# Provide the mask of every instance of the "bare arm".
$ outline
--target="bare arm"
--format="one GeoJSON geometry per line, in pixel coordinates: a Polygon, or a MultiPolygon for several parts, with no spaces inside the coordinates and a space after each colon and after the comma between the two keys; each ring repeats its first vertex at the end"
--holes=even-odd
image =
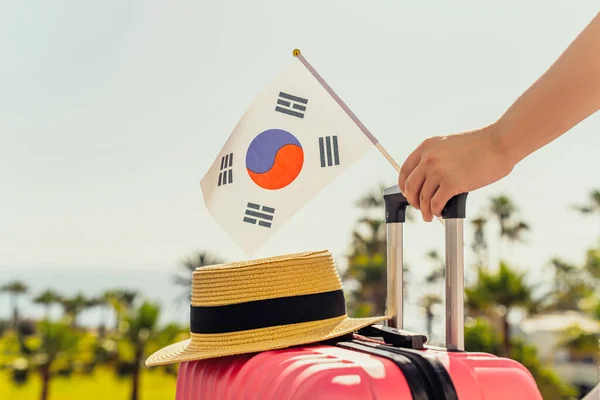
{"type": "Polygon", "coordinates": [[[558,59],[507,111],[498,122],[499,135],[511,160],[515,164],[525,157],[558,137],[595,112],[600,109],[600,12],[558,59]]]}
{"type": "Polygon", "coordinates": [[[441,216],[441,211],[449,199],[459,193],[471,191],[490,184],[509,174],[517,163],[530,154],[566,132],[600,108],[600,12],[546,72],[517,99],[498,121],[486,127],[473,131],[427,139],[409,155],[401,169],[398,184],[412,206],[421,210],[425,221],[432,221],[433,215],[441,216]]]}

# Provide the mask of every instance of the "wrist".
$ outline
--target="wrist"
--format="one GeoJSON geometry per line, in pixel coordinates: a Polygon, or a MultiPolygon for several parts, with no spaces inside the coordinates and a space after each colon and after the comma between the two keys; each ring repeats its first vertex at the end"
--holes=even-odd
{"type": "Polygon", "coordinates": [[[508,170],[512,170],[526,155],[522,150],[518,137],[518,133],[514,129],[510,129],[500,120],[485,128],[491,137],[492,147],[502,163],[503,163],[508,170]]]}

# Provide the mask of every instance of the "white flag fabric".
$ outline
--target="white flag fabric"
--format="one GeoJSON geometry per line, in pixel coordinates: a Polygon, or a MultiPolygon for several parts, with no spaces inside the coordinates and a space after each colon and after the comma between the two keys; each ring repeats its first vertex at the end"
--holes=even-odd
{"type": "Polygon", "coordinates": [[[293,63],[258,96],[243,116],[224,145],[220,153],[201,180],[201,187],[206,205],[210,213],[240,247],[249,255],[257,251],[300,209],[324,187],[350,165],[372,148],[373,144],[314,76],[296,57],[293,63]]]}

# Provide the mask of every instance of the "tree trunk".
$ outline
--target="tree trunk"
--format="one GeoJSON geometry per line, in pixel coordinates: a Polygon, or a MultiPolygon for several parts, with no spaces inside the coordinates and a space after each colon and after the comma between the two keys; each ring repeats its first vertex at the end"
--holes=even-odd
{"type": "Polygon", "coordinates": [[[45,318],[46,322],[49,322],[50,306],[50,304],[46,304],[45,307],[45,318]]]}
{"type": "Polygon", "coordinates": [[[120,322],[121,318],[121,313],[117,310],[115,310],[115,320],[116,318],[115,325],[115,330],[118,331],[119,329],[120,322]]]}
{"type": "Polygon", "coordinates": [[[73,311],[72,313],[71,328],[74,330],[78,329],[77,328],[77,317],[78,311],[73,311]]]}
{"type": "Polygon", "coordinates": [[[19,317],[18,313],[17,294],[12,294],[11,299],[12,299],[13,317],[13,327],[17,330],[19,317]]]}
{"type": "Polygon", "coordinates": [[[505,358],[510,356],[510,350],[511,346],[510,339],[510,327],[508,319],[508,309],[506,313],[502,318],[503,328],[504,350],[504,354],[505,358]]]}
{"type": "Polygon", "coordinates": [[[432,330],[433,314],[430,309],[427,309],[426,312],[426,319],[427,325],[428,339],[431,340],[432,336],[432,330]]]}
{"type": "Polygon", "coordinates": [[[100,323],[98,329],[100,338],[104,338],[106,333],[106,328],[107,326],[106,321],[107,311],[106,306],[101,306],[101,312],[100,323]]]}
{"type": "Polygon", "coordinates": [[[132,374],[132,385],[131,400],[138,400],[139,394],[140,372],[140,366],[142,358],[142,349],[138,347],[136,350],[134,364],[132,374]]]}
{"type": "Polygon", "coordinates": [[[49,391],[50,375],[50,364],[48,363],[41,367],[41,372],[42,388],[40,400],[47,400],[48,398],[49,391]]]}

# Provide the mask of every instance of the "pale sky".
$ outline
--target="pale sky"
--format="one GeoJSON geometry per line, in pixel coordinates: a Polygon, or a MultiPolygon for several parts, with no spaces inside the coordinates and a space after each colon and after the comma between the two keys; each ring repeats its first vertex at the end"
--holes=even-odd
{"type": "MultiPolygon", "coordinates": [[[[374,1],[140,1],[110,0],[98,1],[0,1],[0,268],[132,268],[164,271],[195,250],[206,249],[229,261],[248,258],[211,217],[204,204],[199,182],[244,112],[262,88],[293,61],[291,51],[297,47],[399,163],[426,137],[480,127],[495,120],[558,56],[599,10],[597,0],[561,1],[374,1]]],[[[537,271],[555,254],[577,262],[600,234],[600,221],[568,210],[569,205],[585,200],[591,188],[600,188],[600,115],[593,116],[521,163],[508,178],[469,195],[468,218],[474,217],[491,196],[504,193],[512,197],[533,229],[524,245],[515,246],[510,255],[517,267],[537,271]]],[[[349,249],[351,228],[360,214],[353,202],[368,189],[397,183],[397,174],[374,148],[321,192],[278,232],[254,257],[329,247],[339,261],[349,249]]],[[[434,221],[405,227],[406,260],[416,269],[427,262],[422,257],[429,248],[443,249],[441,225],[434,221]]],[[[469,226],[466,232],[469,245],[472,234],[469,226]]],[[[473,258],[467,246],[466,260],[473,258]]]]}

